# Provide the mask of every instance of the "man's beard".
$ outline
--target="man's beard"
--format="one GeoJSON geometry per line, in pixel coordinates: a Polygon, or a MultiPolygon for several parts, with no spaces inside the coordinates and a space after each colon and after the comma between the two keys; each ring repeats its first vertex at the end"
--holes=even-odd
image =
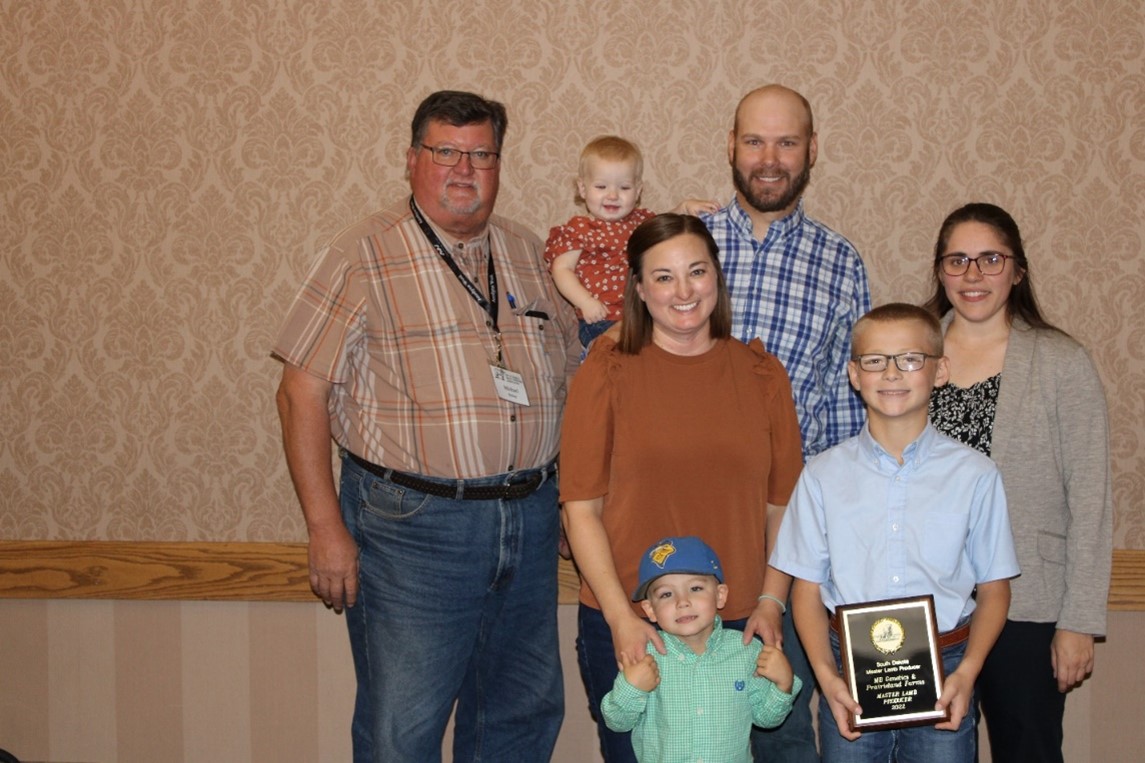
{"type": "Polygon", "coordinates": [[[811,165],[809,154],[805,159],[804,167],[793,179],[786,172],[782,173],[790,179],[786,191],[777,197],[772,198],[757,194],[751,188],[750,179],[743,174],[737,166],[733,165],[733,182],[736,189],[753,209],[762,213],[771,213],[785,210],[795,202],[803,193],[809,182],[811,165]]]}
{"type": "Polygon", "coordinates": [[[459,201],[455,201],[448,193],[446,188],[442,192],[439,198],[439,203],[442,209],[453,215],[460,217],[465,217],[476,214],[484,204],[481,191],[477,191],[471,198],[459,201]]]}

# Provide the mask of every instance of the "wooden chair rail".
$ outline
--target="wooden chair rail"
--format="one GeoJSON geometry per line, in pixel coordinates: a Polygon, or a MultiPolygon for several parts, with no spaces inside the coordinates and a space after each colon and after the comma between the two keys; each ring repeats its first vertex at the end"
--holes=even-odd
{"type": "MultiPolygon", "coordinates": [[[[299,543],[218,542],[41,541],[0,541],[0,598],[39,599],[114,599],[317,602],[309,587],[306,545],[299,543]]],[[[578,578],[571,564],[562,560],[559,569],[560,602],[576,603],[578,578]]]]}
{"type": "MultiPolygon", "coordinates": [[[[0,541],[0,598],[33,599],[123,599],[315,602],[308,583],[306,545],[298,543],[214,542],[42,541],[0,541]]],[[[1145,550],[1115,550],[1109,602],[1110,610],[1145,611],[1145,550]]],[[[577,602],[578,579],[572,564],[562,560],[559,567],[560,602],[569,604],[577,602]]]]}

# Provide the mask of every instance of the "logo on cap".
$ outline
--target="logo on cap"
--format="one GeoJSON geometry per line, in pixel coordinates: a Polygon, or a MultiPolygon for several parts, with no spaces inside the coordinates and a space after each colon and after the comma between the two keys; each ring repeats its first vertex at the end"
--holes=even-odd
{"type": "Polygon", "coordinates": [[[668,558],[676,552],[676,547],[669,541],[665,541],[653,548],[649,553],[649,557],[654,564],[659,568],[663,568],[668,558]]]}
{"type": "Polygon", "coordinates": [[[718,558],[713,550],[699,538],[694,536],[664,537],[649,547],[640,561],[638,573],[638,586],[631,599],[638,602],[644,598],[650,584],[660,576],[673,573],[711,575],[715,576],[720,584],[724,582],[723,575],[718,558]]]}

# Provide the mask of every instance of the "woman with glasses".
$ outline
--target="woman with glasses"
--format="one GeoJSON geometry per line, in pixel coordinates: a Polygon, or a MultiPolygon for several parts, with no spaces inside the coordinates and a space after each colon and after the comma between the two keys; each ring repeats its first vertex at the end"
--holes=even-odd
{"type": "Polygon", "coordinates": [[[1100,378],[1083,346],[1042,318],[1017,224],[1007,212],[993,204],[973,203],[952,212],[940,227],[933,263],[934,293],[926,306],[942,318],[951,382],[933,392],[929,414],[936,428],[994,458],[1002,473],[1021,575],[1012,581],[1012,600],[1006,625],[978,678],[977,693],[987,722],[992,759],[1010,761],[1060,761],[1065,694],[1093,671],[1094,637],[1104,635],[1112,549],[1112,513],[1106,409],[1100,378]]]}

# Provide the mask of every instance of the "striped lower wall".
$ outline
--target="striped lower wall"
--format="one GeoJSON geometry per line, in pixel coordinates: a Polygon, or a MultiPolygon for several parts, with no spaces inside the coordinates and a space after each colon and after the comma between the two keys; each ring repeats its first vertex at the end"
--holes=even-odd
{"type": "MultiPolygon", "coordinates": [[[[349,761],[349,728],[354,683],[343,621],[318,603],[56,600],[0,600],[0,745],[27,761],[59,763],[303,763],[349,761]]],[[[1133,760],[1145,744],[1139,696],[1145,673],[1140,655],[1145,646],[1145,612],[1111,612],[1109,642],[1098,646],[1096,675],[1067,702],[1066,759],[1072,762],[1133,760]]],[[[566,680],[566,718],[554,762],[591,763],[599,760],[574,657],[575,606],[560,606],[561,654],[566,680]]]]}
{"type": "MultiPolygon", "coordinates": [[[[33,542],[0,541],[0,745],[25,760],[58,763],[228,763],[350,760],[349,725],[355,681],[342,619],[315,602],[306,582],[304,545],[298,544],[210,543],[33,542]]],[[[1096,676],[1070,698],[1067,715],[1067,761],[1125,760],[1145,745],[1139,703],[1120,700],[1138,695],[1145,675],[1140,657],[1145,637],[1145,552],[1120,550],[1115,553],[1109,643],[1099,646],[1096,676]]],[[[565,669],[567,713],[555,761],[569,763],[599,760],[574,657],[576,573],[566,562],[561,567],[561,657],[565,669]]]]}
{"type": "Polygon", "coordinates": [[[352,706],[353,674],[342,621],[319,606],[264,603],[97,601],[3,601],[0,610],[0,746],[27,760],[98,762],[225,761],[333,761],[349,760],[348,719],[352,706]]]}
{"type": "MultiPolygon", "coordinates": [[[[61,763],[272,763],[348,761],[350,757],[349,723],[353,703],[354,679],[343,619],[317,604],[253,602],[101,601],[92,600],[0,600],[0,745],[26,761],[61,763]]],[[[595,738],[577,671],[574,651],[575,607],[560,607],[567,713],[556,760],[581,763],[596,760],[595,738]]]]}

